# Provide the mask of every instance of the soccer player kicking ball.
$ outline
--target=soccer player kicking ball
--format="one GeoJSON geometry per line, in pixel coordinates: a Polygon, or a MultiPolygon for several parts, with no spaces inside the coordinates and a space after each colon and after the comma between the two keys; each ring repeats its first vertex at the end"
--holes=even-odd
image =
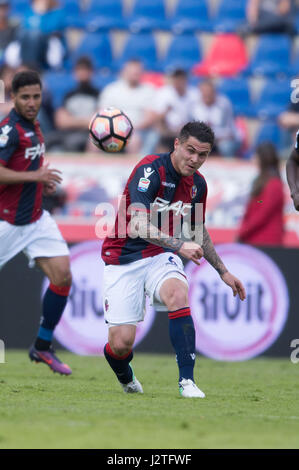
{"type": "Polygon", "coordinates": [[[178,254],[197,264],[202,256],[215,268],[224,282],[232,288],[234,295],[239,295],[241,301],[245,299],[245,291],[241,282],[229,272],[217,254],[204,223],[204,217],[207,189],[204,177],[197,171],[206,161],[214,142],[214,135],[210,127],[202,122],[192,122],[185,125],[174,142],[174,150],[170,153],[146,156],[136,165],[127,182],[113,232],[105,239],[102,248],[102,258],[106,264],[104,270],[104,305],[105,319],[109,327],[108,341],[104,349],[104,355],[126,393],[143,392],[142,386],[134,375],[130,363],[133,357],[132,347],[134,343],[137,323],[143,320],[144,312],[145,293],[149,296],[152,303],[157,302],[164,305],[168,311],[170,340],[175,351],[179,372],[179,389],[181,396],[202,398],[206,395],[195,385],[193,374],[195,359],[195,331],[188,300],[188,285],[181,260],[178,254]],[[198,204],[204,209],[198,230],[202,229],[202,246],[193,241],[185,241],[173,235],[183,218],[191,213],[191,222],[198,204]],[[168,219],[169,230],[165,231],[161,230],[161,217],[166,214],[171,215],[168,219]],[[158,225],[152,221],[156,212],[158,225]]]}
{"type": "Polygon", "coordinates": [[[291,196],[293,200],[294,206],[297,211],[299,211],[299,132],[297,130],[295,147],[291,153],[287,161],[286,167],[286,171],[287,179],[290,190],[291,196]]]}
{"type": "Polygon", "coordinates": [[[31,71],[16,73],[12,82],[12,96],[14,107],[7,117],[0,123],[0,269],[11,259],[21,251],[43,271],[51,282],[43,298],[42,315],[41,323],[36,340],[29,353],[30,360],[45,363],[55,372],[66,375],[71,375],[71,369],[60,361],[54,353],[51,344],[54,329],[58,323],[65,307],[71,286],[71,277],[68,247],[61,234],[54,220],[47,211],[42,210],[42,194],[48,195],[55,191],[56,185],[62,181],[59,170],[50,168],[44,161],[45,146],[39,124],[36,118],[40,108],[42,99],[41,83],[38,73],[31,71]]]}

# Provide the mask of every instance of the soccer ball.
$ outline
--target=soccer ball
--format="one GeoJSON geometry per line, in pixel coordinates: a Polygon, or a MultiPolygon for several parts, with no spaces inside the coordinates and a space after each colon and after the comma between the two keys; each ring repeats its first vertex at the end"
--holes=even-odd
{"type": "Polygon", "coordinates": [[[90,138],[94,145],[104,151],[112,153],[119,152],[124,149],[133,129],[132,123],[125,113],[118,109],[113,107],[111,107],[104,109],[100,109],[92,118],[89,125],[89,132],[90,138]]]}

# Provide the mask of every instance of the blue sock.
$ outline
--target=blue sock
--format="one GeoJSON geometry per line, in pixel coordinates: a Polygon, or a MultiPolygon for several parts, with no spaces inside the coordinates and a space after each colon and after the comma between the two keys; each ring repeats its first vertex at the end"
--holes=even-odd
{"type": "Polygon", "coordinates": [[[132,350],[127,354],[123,356],[118,356],[114,354],[108,342],[104,348],[104,354],[107,361],[119,380],[123,384],[127,384],[133,380],[133,373],[132,369],[129,364],[133,358],[133,354],[132,350]]]}
{"type": "Polygon", "coordinates": [[[42,312],[43,310],[42,317],[41,326],[40,326],[35,344],[36,349],[41,350],[45,350],[49,348],[51,343],[54,330],[56,326],[59,322],[65,308],[67,302],[68,296],[70,290],[70,286],[61,287],[50,284],[44,296],[43,301],[42,312]]]}
{"type": "Polygon", "coordinates": [[[176,353],[176,357],[179,370],[179,382],[182,378],[194,380],[193,374],[195,362],[195,332],[193,320],[190,311],[190,307],[186,307],[172,312],[168,312],[169,320],[169,332],[172,345],[176,353]]]}

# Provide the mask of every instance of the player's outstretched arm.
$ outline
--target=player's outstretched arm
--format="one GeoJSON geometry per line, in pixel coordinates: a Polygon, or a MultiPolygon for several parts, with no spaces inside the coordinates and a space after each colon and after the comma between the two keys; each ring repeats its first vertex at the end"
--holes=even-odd
{"type": "Polygon", "coordinates": [[[49,169],[48,167],[48,163],[35,171],[17,171],[7,168],[0,164],[0,184],[4,184],[8,185],[11,184],[18,184],[36,182],[40,182],[45,184],[56,183],[61,183],[62,179],[60,175],[60,171],[56,169],[49,169]]]}
{"type": "Polygon", "coordinates": [[[298,132],[297,137],[296,147],[291,153],[287,161],[286,168],[286,172],[288,184],[290,189],[290,193],[293,200],[294,206],[296,210],[299,210],[299,169],[298,136],[298,132]]]}
{"type": "Polygon", "coordinates": [[[232,288],[233,294],[235,297],[237,293],[242,301],[246,298],[246,293],[244,287],[239,279],[232,275],[228,270],[217,253],[214,246],[207,229],[203,225],[203,243],[204,257],[219,274],[221,278],[226,284],[232,288]]]}
{"type": "Polygon", "coordinates": [[[140,237],[151,243],[174,251],[198,265],[200,264],[198,260],[203,256],[203,251],[200,245],[191,241],[187,242],[171,236],[161,231],[150,222],[149,214],[143,212],[139,212],[133,216],[130,223],[130,231],[129,235],[132,237],[140,237]]]}

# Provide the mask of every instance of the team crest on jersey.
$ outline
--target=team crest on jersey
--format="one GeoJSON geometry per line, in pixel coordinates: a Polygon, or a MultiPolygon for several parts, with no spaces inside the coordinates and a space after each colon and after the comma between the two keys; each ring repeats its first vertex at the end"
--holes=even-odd
{"type": "Polygon", "coordinates": [[[0,135],[0,147],[5,147],[9,139],[8,133],[12,130],[12,127],[8,125],[5,125],[5,126],[1,128],[2,133],[0,135]]]}
{"type": "Polygon", "coordinates": [[[194,199],[197,193],[197,186],[195,185],[193,185],[190,191],[190,195],[192,199],[194,199]]]}

